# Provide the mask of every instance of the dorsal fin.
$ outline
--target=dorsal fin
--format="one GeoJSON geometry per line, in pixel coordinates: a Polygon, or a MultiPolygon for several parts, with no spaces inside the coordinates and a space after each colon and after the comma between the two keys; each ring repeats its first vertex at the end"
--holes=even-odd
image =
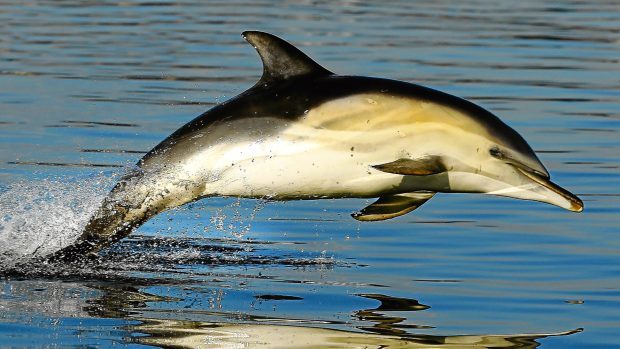
{"type": "Polygon", "coordinates": [[[251,44],[257,51],[263,63],[263,74],[258,84],[260,84],[289,79],[294,77],[309,76],[331,75],[332,73],[315,62],[305,54],[295,47],[287,42],[273,35],[264,32],[254,31],[246,31],[242,33],[243,38],[251,44]]]}

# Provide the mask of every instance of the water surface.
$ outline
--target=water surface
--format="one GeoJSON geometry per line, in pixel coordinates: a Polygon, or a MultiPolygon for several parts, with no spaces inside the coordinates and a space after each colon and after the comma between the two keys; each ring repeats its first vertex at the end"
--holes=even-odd
{"type": "Polygon", "coordinates": [[[0,250],[3,274],[0,278],[0,346],[129,346],[232,347],[236,345],[298,347],[427,347],[592,348],[617,347],[620,328],[620,113],[620,6],[615,2],[534,1],[508,2],[392,1],[379,4],[359,2],[229,2],[4,2],[0,7],[0,250]],[[202,112],[251,86],[260,77],[261,65],[256,53],[239,35],[252,28],[284,36],[330,70],[342,74],[380,76],[422,84],[470,99],[494,112],[524,136],[539,155],[555,181],[583,198],[587,209],[578,215],[548,205],[479,195],[440,194],[412,214],[380,223],[359,223],[348,216],[371,201],[354,199],[280,203],[212,198],[159,215],[85,267],[44,266],[8,273],[7,266],[39,248],[50,248],[62,238],[78,231],[118,176],[167,135],[202,112]]]}

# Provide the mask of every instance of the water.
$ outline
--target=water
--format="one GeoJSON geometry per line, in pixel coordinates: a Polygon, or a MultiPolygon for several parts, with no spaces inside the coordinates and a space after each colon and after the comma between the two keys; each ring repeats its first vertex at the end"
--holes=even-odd
{"type": "Polygon", "coordinates": [[[441,194],[410,215],[379,223],[359,223],[348,216],[370,202],[354,199],[278,203],[230,199],[208,199],[162,214],[85,266],[61,268],[43,265],[0,277],[0,346],[85,346],[276,347],[431,347],[608,348],[619,347],[620,313],[620,170],[620,73],[620,6],[615,2],[481,2],[455,3],[446,1],[366,3],[231,1],[217,3],[163,2],[3,2],[0,9],[0,257],[3,270],[28,255],[42,254],[76,233],[117,177],[164,137],[205,110],[253,85],[262,70],[255,51],[239,37],[242,30],[259,29],[285,37],[329,69],[342,74],[380,76],[419,83],[473,100],[501,116],[528,140],[559,184],[583,197],[587,209],[578,215],[548,205],[477,195],[441,194]]]}

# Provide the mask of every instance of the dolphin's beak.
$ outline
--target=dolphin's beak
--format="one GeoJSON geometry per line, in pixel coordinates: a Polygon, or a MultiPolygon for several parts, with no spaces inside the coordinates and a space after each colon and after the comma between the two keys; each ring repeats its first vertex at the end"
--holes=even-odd
{"type": "Polygon", "coordinates": [[[530,189],[530,191],[538,195],[536,198],[531,198],[534,200],[548,203],[575,212],[582,212],[584,208],[583,201],[573,194],[557,185],[536,172],[520,166],[514,166],[518,171],[537,184],[534,188],[530,189]]]}

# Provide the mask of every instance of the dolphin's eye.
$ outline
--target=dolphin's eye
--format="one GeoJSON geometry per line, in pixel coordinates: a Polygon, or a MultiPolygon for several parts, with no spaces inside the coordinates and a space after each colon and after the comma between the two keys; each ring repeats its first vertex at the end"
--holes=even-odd
{"type": "Polygon", "coordinates": [[[505,159],[505,156],[499,148],[495,146],[496,147],[492,147],[489,151],[490,155],[498,159],[505,159]]]}

